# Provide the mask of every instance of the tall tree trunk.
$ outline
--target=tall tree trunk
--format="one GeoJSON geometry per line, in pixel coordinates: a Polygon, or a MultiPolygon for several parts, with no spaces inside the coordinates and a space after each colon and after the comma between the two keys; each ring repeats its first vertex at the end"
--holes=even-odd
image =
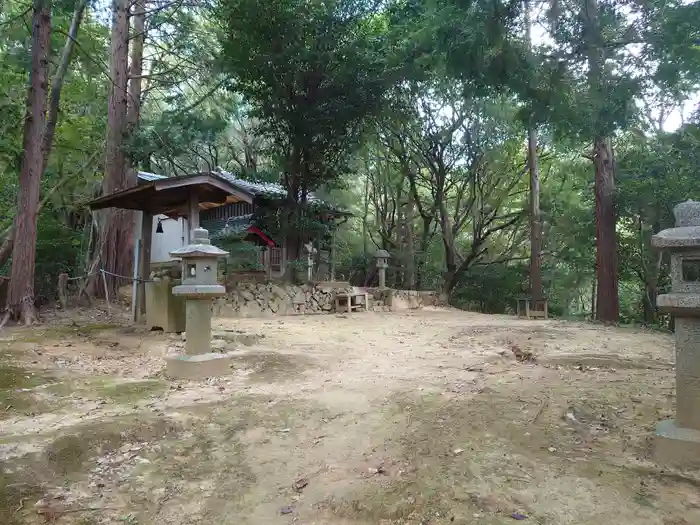
{"type": "Polygon", "coordinates": [[[444,204],[441,202],[439,206],[440,224],[442,232],[442,237],[445,256],[445,265],[446,271],[444,276],[443,293],[444,299],[448,300],[452,291],[457,283],[457,271],[458,265],[452,226],[452,222],[444,204]]]}
{"type": "Polygon", "coordinates": [[[369,250],[368,247],[369,243],[368,226],[369,204],[370,171],[368,155],[365,156],[365,172],[364,189],[363,212],[362,224],[363,246],[363,252],[366,256],[369,250]]]}
{"type": "Polygon", "coordinates": [[[131,50],[131,60],[129,71],[127,122],[128,131],[130,135],[137,130],[140,118],[142,91],[143,61],[143,51],[145,39],[145,13],[147,0],[135,0],[133,7],[133,36],[131,40],[132,45],[131,50]]]}
{"type": "Polygon", "coordinates": [[[531,246],[530,265],[530,286],[532,299],[536,301],[543,299],[541,263],[541,251],[542,241],[539,196],[540,191],[539,174],[537,154],[537,138],[535,130],[532,126],[528,131],[528,159],[530,178],[530,242],[531,246]]]}
{"type": "MultiPolygon", "coordinates": [[[[127,113],[127,131],[128,137],[134,136],[139,127],[142,97],[143,53],[145,38],[145,16],[147,0],[135,0],[132,7],[133,33],[131,40],[131,61],[129,69],[127,113]]],[[[150,262],[151,238],[149,226],[152,221],[152,215],[142,212],[141,217],[141,229],[139,239],[139,260],[134,263],[138,265],[139,279],[147,279],[150,272],[150,262]]],[[[137,283],[136,304],[137,320],[146,310],[146,303],[145,294],[146,286],[145,282],[141,281],[137,283]]],[[[129,172],[131,182],[136,184],[138,180],[138,168],[134,159],[129,159],[127,168],[129,172]]]]}
{"type": "MultiPolygon", "coordinates": [[[[592,159],[595,171],[596,229],[597,251],[596,258],[597,286],[598,290],[596,308],[596,319],[606,322],[619,322],[619,306],[617,260],[616,222],[614,210],[614,158],[610,139],[596,131],[593,141],[592,159]]],[[[583,44],[587,50],[588,66],[588,87],[590,99],[601,104],[606,95],[603,87],[604,64],[605,58],[603,53],[598,4],[598,0],[585,0],[583,17],[585,40],[583,44]]],[[[594,117],[594,126],[597,131],[602,125],[599,121],[602,117],[596,113],[594,117]]]]}
{"type": "Polygon", "coordinates": [[[418,192],[416,181],[416,174],[410,167],[406,167],[405,172],[409,182],[409,190],[412,202],[422,220],[422,229],[415,268],[415,283],[416,289],[422,289],[423,285],[424,269],[428,250],[432,239],[433,227],[433,223],[437,207],[434,200],[430,211],[425,209],[421,202],[418,192]]]}
{"type": "Polygon", "coordinates": [[[14,236],[16,240],[11,269],[9,290],[7,298],[7,310],[3,324],[8,317],[20,320],[28,325],[34,323],[37,319],[34,303],[34,288],[37,230],[37,209],[39,204],[43,157],[42,152],[42,142],[46,121],[48,86],[48,75],[51,29],[51,0],[34,0],[32,26],[32,55],[24,130],[23,149],[24,153],[21,167],[17,214],[14,223],[14,236]]]}
{"type": "Polygon", "coordinates": [[[614,162],[613,153],[609,139],[596,138],[594,145],[595,184],[596,208],[596,227],[597,249],[596,259],[598,291],[597,295],[596,318],[601,321],[608,322],[619,322],[619,304],[618,285],[616,225],[614,210],[614,162]]]}
{"type": "MultiPolygon", "coordinates": [[[[530,177],[530,242],[531,246],[530,267],[530,294],[533,300],[537,301],[543,298],[541,264],[541,254],[542,240],[539,196],[540,192],[539,171],[537,152],[537,134],[533,123],[531,121],[528,131],[528,165],[530,177]]],[[[528,0],[526,0],[524,8],[525,14],[526,40],[529,49],[531,45],[531,26],[529,6],[528,0]]]]}
{"type": "Polygon", "coordinates": [[[597,310],[597,279],[593,277],[591,284],[591,322],[597,318],[596,314],[597,310]]]}
{"type": "MultiPolygon", "coordinates": [[[[301,147],[297,145],[292,145],[287,160],[287,164],[284,176],[284,185],[287,191],[285,206],[281,218],[281,231],[282,239],[285,244],[285,258],[287,263],[294,261],[298,261],[302,254],[300,237],[299,232],[295,231],[295,227],[298,223],[300,210],[299,202],[300,186],[299,182],[301,177],[302,169],[302,154],[301,147]]],[[[285,268],[285,279],[291,281],[295,279],[295,272],[290,268],[285,268]]]]}
{"type": "Polygon", "coordinates": [[[657,289],[652,283],[645,283],[645,293],[642,300],[643,304],[643,311],[644,323],[647,325],[653,325],[656,320],[656,305],[657,289]]]}
{"type": "MultiPolygon", "coordinates": [[[[56,72],[52,80],[50,99],[47,119],[42,141],[42,159],[41,178],[45,172],[52,147],[55,130],[58,120],[60,97],[65,78],[81,21],[87,4],[87,0],[80,0],[76,6],[69,31],[56,72]]],[[[0,247],[0,267],[4,265],[12,254],[14,243],[14,223],[0,235],[3,241],[0,247]]],[[[37,217],[43,206],[43,199],[36,211],[37,217]]],[[[58,186],[68,179],[62,179],[58,186]]]]}
{"type": "Polygon", "coordinates": [[[431,235],[433,220],[432,216],[422,216],[422,229],[419,246],[419,251],[417,259],[415,284],[417,289],[422,289],[423,285],[423,280],[426,260],[432,236],[431,235]]]}
{"type": "Polygon", "coordinates": [[[416,270],[415,260],[416,258],[413,234],[414,210],[414,202],[410,193],[409,193],[407,197],[406,207],[404,220],[405,220],[404,234],[405,238],[405,244],[407,256],[404,285],[405,285],[407,289],[416,289],[416,275],[415,268],[416,270]]]}
{"type": "Polygon", "coordinates": [[[65,42],[56,72],[52,79],[51,85],[50,100],[46,125],[43,135],[42,156],[42,175],[46,168],[52,148],[54,135],[58,120],[61,93],[70,62],[72,53],[79,29],[88,0],[78,0],[75,8],[68,35],[65,42]]]}
{"type": "MultiPolygon", "coordinates": [[[[637,233],[639,241],[640,267],[640,278],[644,285],[644,295],[642,299],[642,307],[644,322],[648,325],[653,325],[657,320],[657,304],[658,286],[663,258],[663,251],[657,250],[648,255],[646,248],[649,242],[649,238],[645,235],[643,219],[639,216],[637,222],[637,233]],[[651,261],[647,262],[647,258],[651,258],[651,261]]],[[[660,224],[655,223],[653,231],[657,233],[661,229],[660,224]]]]}
{"type": "MultiPolygon", "coordinates": [[[[127,117],[128,51],[129,33],[128,0],[113,0],[112,6],[113,14],[111,34],[111,54],[110,71],[112,80],[109,91],[106,147],[105,174],[102,186],[103,194],[110,194],[136,185],[135,176],[127,167],[124,144],[127,133],[127,117]]],[[[108,209],[103,213],[100,246],[101,265],[106,271],[130,278],[132,272],[134,215],[132,211],[108,209]]],[[[110,295],[116,295],[117,288],[123,281],[107,274],[107,285],[110,295]]]]}

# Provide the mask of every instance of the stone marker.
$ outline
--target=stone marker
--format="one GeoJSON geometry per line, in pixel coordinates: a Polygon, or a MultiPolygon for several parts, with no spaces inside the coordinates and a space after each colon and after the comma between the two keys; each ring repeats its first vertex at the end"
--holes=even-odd
{"type": "Polygon", "coordinates": [[[212,299],[226,294],[225,286],[218,284],[218,258],[229,253],[211,245],[208,235],[208,231],[202,228],[194,228],[191,235],[191,244],[170,252],[170,256],[182,259],[182,284],[173,288],[172,294],[186,298],[186,342],[185,355],[167,358],[166,363],[166,372],[169,377],[185,379],[199,379],[207,377],[227,375],[233,353],[213,353],[211,346],[211,333],[212,299]]]}
{"type": "Polygon", "coordinates": [[[179,273],[180,268],[172,267],[160,268],[151,273],[151,280],[145,284],[146,314],[146,330],[160,329],[167,333],[180,333],[186,330],[186,308],[184,298],[173,294],[171,290],[181,282],[179,273]]]}
{"type": "Polygon", "coordinates": [[[675,318],[676,360],[676,419],[661,422],[657,428],[655,446],[655,457],[658,462],[678,466],[700,466],[700,203],[689,200],[673,208],[677,227],[661,231],[652,238],[652,245],[657,248],[669,250],[671,254],[671,293],[659,296],[656,302],[660,311],[673,314],[675,318]]]}
{"type": "Polygon", "coordinates": [[[386,270],[388,267],[388,262],[390,255],[386,250],[380,249],[375,252],[376,264],[377,269],[378,267],[379,284],[379,288],[383,290],[386,288],[386,270]]]}

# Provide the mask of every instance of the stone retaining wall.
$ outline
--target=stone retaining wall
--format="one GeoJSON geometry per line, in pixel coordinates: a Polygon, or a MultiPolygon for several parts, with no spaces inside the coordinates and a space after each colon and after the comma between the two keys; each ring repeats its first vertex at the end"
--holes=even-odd
{"type": "Polygon", "coordinates": [[[380,301],[392,311],[399,311],[413,309],[419,309],[428,306],[440,306],[439,293],[431,291],[401,290],[388,289],[383,291],[376,289],[367,289],[375,299],[375,303],[380,301]]]}
{"type": "MultiPolygon", "coordinates": [[[[332,282],[308,284],[299,286],[279,283],[240,282],[230,287],[226,297],[217,300],[214,307],[214,315],[221,317],[263,317],[281,315],[329,313],[334,312],[334,298],[336,292],[344,292],[354,290],[348,283],[332,282]]],[[[406,290],[381,290],[374,288],[353,288],[358,291],[366,291],[369,295],[369,308],[376,311],[398,311],[438,305],[438,294],[433,292],[406,290]]]]}

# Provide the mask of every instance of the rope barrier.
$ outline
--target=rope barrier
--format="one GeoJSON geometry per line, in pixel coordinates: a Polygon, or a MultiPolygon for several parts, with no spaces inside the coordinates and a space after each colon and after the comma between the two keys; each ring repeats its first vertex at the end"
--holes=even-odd
{"type": "MultiPolygon", "coordinates": [[[[156,282],[152,279],[135,278],[132,276],[126,276],[114,273],[101,268],[99,270],[81,275],[66,278],[67,281],[76,281],[85,279],[99,274],[102,276],[105,289],[105,297],[108,307],[111,312],[111,307],[109,299],[106,281],[106,275],[123,279],[133,282],[141,283],[156,282]]],[[[20,306],[29,301],[34,301],[36,297],[27,295],[17,302],[6,304],[0,308],[0,314],[3,314],[12,309],[20,306]]],[[[7,276],[0,275],[0,280],[4,280],[8,281],[11,279],[7,276]]]]}
{"type": "Polygon", "coordinates": [[[79,276],[73,277],[68,277],[67,280],[70,281],[83,279],[91,276],[96,274],[96,272],[92,272],[94,273],[90,273],[79,276]]]}
{"type": "Polygon", "coordinates": [[[148,282],[155,282],[154,280],[150,279],[135,278],[132,276],[124,276],[119,274],[113,273],[103,269],[100,269],[99,272],[112,276],[120,278],[129,280],[133,282],[145,283],[148,282]]]}

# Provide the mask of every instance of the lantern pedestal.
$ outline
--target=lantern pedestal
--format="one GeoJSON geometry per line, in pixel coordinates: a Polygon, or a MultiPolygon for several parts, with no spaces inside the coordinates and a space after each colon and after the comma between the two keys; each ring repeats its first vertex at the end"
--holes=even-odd
{"type": "Polygon", "coordinates": [[[166,359],[166,376],[173,378],[191,380],[195,380],[204,379],[210,377],[218,377],[229,374],[235,352],[223,353],[211,353],[188,356],[190,355],[170,357],[166,359]]]}
{"type": "Polygon", "coordinates": [[[654,443],[654,457],[657,462],[662,464],[689,467],[697,467],[700,463],[700,430],[691,429],[678,426],[675,420],[668,420],[660,422],[657,426],[654,443]]]}

